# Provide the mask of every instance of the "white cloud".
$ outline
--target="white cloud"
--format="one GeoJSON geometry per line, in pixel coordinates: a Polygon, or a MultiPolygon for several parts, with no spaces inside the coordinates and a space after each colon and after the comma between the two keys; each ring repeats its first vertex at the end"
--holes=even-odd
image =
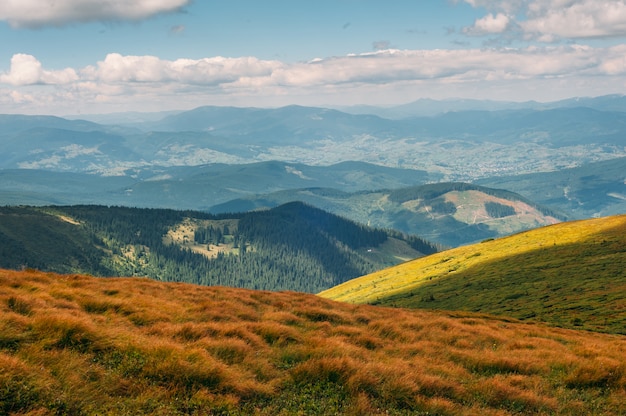
{"type": "Polygon", "coordinates": [[[221,83],[232,82],[242,77],[253,77],[269,75],[273,70],[284,65],[277,61],[266,61],[251,57],[233,58],[215,57],[196,60],[188,59],[179,59],[174,61],[164,60],[154,56],[123,56],[119,54],[113,53],[106,56],[104,61],[97,62],[97,66],[90,66],[81,70],[81,75],[90,80],[102,81],[108,83],[148,83],[175,82],[186,84],[216,85],[221,83]]]}
{"type": "Polygon", "coordinates": [[[58,71],[54,71],[44,70],[41,63],[34,56],[25,54],[17,54],[12,57],[9,73],[0,73],[0,83],[5,83],[18,86],[21,85],[46,84],[66,84],[76,81],[78,77],[75,71],[70,68],[58,71]]]}
{"type": "Polygon", "coordinates": [[[508,27],[510,22],[510,18],[506,15],[502,13],[499,13],[495,16],[490,13],[484,17],[476,20],[474,26],[464,30],[465,33],[476,35],[494,34],[501,33],[505,32],[508,27]]]}
{"type": "Polygon", "coordinates": [[[626,37],[626,0],[505,0],[501,1],[491,0],[463,0],[474,7],[484,8],[492,12],[497,12],[496,16],[492,13],[481,19],[477,20],[474,26],[466,29],[465,33],[474,34],[482,29],[482,33],[502,33],[496,30],[502,28],[506,16],[516,16],[514,26],[511,20],[507,22],[508,29],[515,26],[520,28],[526,39],[533,39],[545,42],[553,42],[562,39],[576,39],[618,37],[626,37]]]}
{"type": "Polygon", "coordinates": [[[313,99],[321,100],[325,97],[326,103],[366,103],[381,104],[382,100],[407,102],[416,94],[423,96],[429,91],[454,97],[465,93],[470,96],[498,99],[500,94],[508,94],[507,99],[544,99],[558,89],[570,95],[597,95],[602,92],[626,93],[626,45],[604,48],[576,45],[557,45],[544,47],[442,50],[386,50],[293,63],[247,57],[164,60],[155,56],[128,56],[112,53],[101,61],[87,67],[57,71],[46,69],[34,56],[18,54],[11,61],[11,70],[0,74],[0,83],[12,86],[0,101],[0,110],[8,108],[13,112],[26,108],[31,112],[77,113],[90,107],[107,108],[111,111],[181,109],[209,103],[235,105],[282,105],[292,103],[311,104],[313,99]]]}
{"type": "Polygon", "coordinates": [[[103,0],[1,0],[0,5],[0,20],[7,21],[12,27],[29,27],[33,28],[47,26],[62,26],[79,22],[122,20],[139,20],[148,18],[157,14],[178,11],[192,0],[103,0]]]}
{"type": "Polygon", "coordinates": [[[545,1],[534,1],[529,8],[528,19],[519,24],[526,33],[549,39],[554,38],[567,38],[574,39],[604,37],[626,36],[626,0],[609,1],[597,0],[563,1],[556,0],[545,1]]]}

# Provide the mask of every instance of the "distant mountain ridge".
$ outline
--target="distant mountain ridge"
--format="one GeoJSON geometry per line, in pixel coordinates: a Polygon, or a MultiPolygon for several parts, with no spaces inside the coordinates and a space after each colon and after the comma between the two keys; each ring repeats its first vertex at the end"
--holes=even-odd
{"type": "Polygon", "coordinates": [[[408,103],[389,107],[361,106],[341,107],[340,110],[354,114],[373,114],[384,118],[399,119],[414,117],[425,117],[434,116],[450,112],[475,111],[527,110],[541,110],[578,107],[585,107],[603,111],[613,111],[626,112],[626,96],[619,93],[595,97],[576,97],[550,102],[527,101],[523,102],[470,99],[453,99],[437,100],[424,98],[408,103]]]}
{"type": "Polygon", "coordinates": [[[7,115],[0,116],[0,168],[44,168],[48,170],[91,173],[101,175],[134,175],[136,171],[149,167],[195,166],[213,163],[249,163],[272,160],[313,165],[329,165],[351,160],[393,167],[427,171],[453,181],[469,181],[490,176],[553,170],[626,155],[621,145],[626,129],[621,101],[616,98],[581,100],[537,108],[482,109],[478,106],[460,111],[452,111],[428,117],[420,116],[394,120],[369,114],[351,114],[327,108],[292,106],[272,109],[225,107],[200,107],[189,111],[161,114],[162,118],[146,116],[144,121],[105,125],[82,120],[66,120],[58,117],[7,115]]]}
{"type": "MultiPolygon", "coordinates": [[[[548,210],[523,226],[488,231],[502,219],[479,225],[490,216],[483,212],[475,224],[473,216],[442,223],[444,216],[434,221],[424,208],[389,199],[388,195],[400,193],[431,182],[440,183],[442,178],[427,172],[383,167],[359,162],[346,162],[330,166],[312,166],[274,161],[240,165],[210,165],[206,166],[138,169],[133,176],[103,176],[29,169],[0,170],[0,203],[7,205],[46,205],[99,204],[156,208],[189,209],[218,213],[247,211],[262,208],[270,208],[290,201],[302,201],[362,223],[421,235],[445,245],[452,246],[517,231],[546,223],[540,216],[551,216],[560,220],[619,214],[626,211],[625,157],[560,171],[481,180],[473,185],[515,191],[518,203],[524,200],[529,207],[518,212],[528,212],[532,207],[548,210]],[[441,241],[436,234],[450,232],[441,241]]],[[[482,202],[476,201],[478,207],[488,199],[486,193],[482,202]]]]}
{"type": "Polygon", "coordinates": [[[342,191],[351,192],[374,189],[397,188],[441,180],[441,176],[418,170],[392,168],[360,162],[348,161],[328,166],[315,166],[275,161],[247,164],[217,164],[163,168],[149,167],[134,170],[133,175],[113,176],[103,176],[66,172],[50,172],[45,170],[25,169],[0,170],[0,202],[12,204],[55,205],[91,204],[119,205],[156,208],[170,208],[204,210],[212,206],[239,198],[276,191],[309,187],[335,188],[342,191]],[[34,204],[28,201],[42,201],[34,204]]]}
{"type": "Polygon", "coordinates": [[[394,229],[417,235],[446,246],[457,246],[558,222],[567,218],[564,214],[533,202],[523,196],[508,191],[464,183],[437,183],[388,190],[362,191],[350,193],[324,188],[311,188],[288,190],[230,201],[210,208],[213,213],[248,211],[271,208],[290,201],[302,201],[361,223],[378,227],[394,229]]]}

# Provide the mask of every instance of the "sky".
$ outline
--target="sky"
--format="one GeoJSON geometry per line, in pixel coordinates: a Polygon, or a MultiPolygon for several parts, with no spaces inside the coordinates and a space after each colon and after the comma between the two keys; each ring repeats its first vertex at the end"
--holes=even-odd
{"type": "Polygon", "coordinates": [[[146,112],[189,109],[204,105],[228,105],[246,107],[277,107],[291,104],[335,107],[355,105],[393,106],[424,98],[441,99],[465,98],[510,101],[553,101],[566,98],[626,93],[626,0],[189,0],[1,0],[0,5],[0,113],[72,115],[134,111],[146,112]]]}

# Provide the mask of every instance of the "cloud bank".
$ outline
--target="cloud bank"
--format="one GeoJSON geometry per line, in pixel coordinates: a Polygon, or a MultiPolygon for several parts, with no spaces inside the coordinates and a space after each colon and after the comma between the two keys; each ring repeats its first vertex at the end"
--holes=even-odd
{"type": "Polygon", "coordinates": [[[12,27],[21,28],[37,28],[47,26],[63,26],[78,22],[82,23],[94,21],[129,20],[142,20],[161,13],[167,13],[176,11],[189,4],[191,0],[104,0],[3,0],[0,4],[0,19],[8,22],[12,27]]]}
{"type": "MultiPolygon", "coordinates": [[[[9,70],[0,74],[0,87],[5,105],[48,105],[56,100],[83,107],[99,103],[114,106],[159,102],[161,109],[178,108],[187,100],[190,106],[236,97],[245,97],[247,102],[272,103],[281,97],[288,102],[304,97],[331,100],[339,99],[346,104],[364,101],[362,94],[379,99],[394,96],[396,102],[405,102],[415,98],[406,94],[423,94],[445,88],[449,94],[460,96],[464,90],[474,96],[487,96],[503,86],[511,93],[534,90],[540,94],[551,94],[540,85],[549,82],[555,89],[561,81],[572,95],[584,95],[585,89],[599,91],[598,85],[612,84],[613,92],[623,92],[626,87],[626,45],[601,48],[577,45],[558,45],[544,47],[443,50],[386,50],[293,63],[247,57],[234,58],[220,57],[168,60],[153,56],[129,56],[113,53],[96,63],[82,68],[48,69],[33,55],[18,54],[13,56],[9,70]]],[[[507,99],[530,98],[525,96],[512,96],[507,99]]]]}
{"type": "MultiPolygon", "coordinates": [[[[533,99],[546,101],[572,96],[626,93],[626,44],[600,47],[577,45],[580,40],[626,37],[626,0],[456,0],[484,10],[485,14],[457,33],[467,36],[506,40],[487,44],[513,44],[513,38],[526,47],[404,50],[393,49],[389,40],[372,42],[373,52],[314,59],[308,62],[287,62],[249,57],[231,57],[213,56],[200,59],[163,59],[157,56],[110,53],[100,61],[73,68],[49,68],[36,57],[28,54],[14,54],[8,64],[0,65],[0,84],[0,112],[52,112],[152,110],[183,109],[206,104],[271,106],[297,103],[307,105],[396,104],[422,97],[439,98],[464,97],[515,100],[533,99]]],[[[136,20],[178,10],[192,0],[5,0],[0,3],[0,18],[13,26],[30,28],[102,20],[136,20]]],[[[170,28],[170,34],[183,33],[184,25],[170,28]]]]}

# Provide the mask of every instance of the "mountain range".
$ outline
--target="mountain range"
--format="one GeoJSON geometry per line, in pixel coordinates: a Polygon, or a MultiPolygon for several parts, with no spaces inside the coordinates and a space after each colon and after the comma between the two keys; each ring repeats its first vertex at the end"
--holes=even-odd
{"type": "MultiPolygon", "coordinates": [[[[439,253],[345,283],[318,296],[293,292],[274,292],[156,281],[142,278],[98,278],[78,274],[62,275],[32,270],[16,271],[0,270],[0,413],[5,414],[177,414],[272,415],[276,414],[367,415],[584,414],[621,415],[625,410],[626,369],[624,339],[624,281],[626,216],[563,223],[439,253]],[[343,298],[342,303],[324,297],[343,298]]],[[[79,216],[73,207],[74,217],[58,217],[71,226],[79,216]]]]}
{"type": "Polygon", "coordinates": [[[623,145],[626,123],[623,117],[624,97],[605,97],[602,106],[598,101],[580,100],[577,107],[570,102],[535,108],[531,106],[490,111],[474,109],[448,112],[431,116],[415,116],[398,120],[383,118],[375,115],[351,114],[326,108],[290,106],[274,109],[219,107],[202,107],[184,112],[147,117],[143,121],[120,125],[42,116],[4,115],[0,117],[1,169],[25,168],[110,175],[135,175],[146,169],[219,163],[238,164],[272,160],[325,166],[347,161],[360,161],[396,168],[419,170],[443,176],[448,181],[467,181],[498,175],[551,171],[626,155],[623,145]]]}
{"type": "Polygon", "coordinates": [[[214,213],[247,211],[271,208],[290,201],[302,201],[361,223],[377,227],[393,229],[419,236],[445,246],[457,246],[558,222],[566,219],[566,215],[535,203],[515,193],[466,183],[437,183],[389,190],[363,191],[350,193],[324,188],[312,188],[288,190],[236,200],[209,208],[214,213]]]}
{"type": "Polygon", "coordinates": [[[93,117],[105,124],[77,119],[44,116],[0,115],[0,203],[7,205],[47,205],[94,204],[223,212],[272,207],[298,199],[359,222],[423,235],[442,245],[460,245],[547,223],[544,218],[529,222],[525,219],[514,225],[481,213],[448,212],[437,218],[428,211],[433,206],[418,201],[397,203],[389,195],[398,190],[436,183],[468,183],[517,192],[517,200],[543,207],[553,218],[585,218],[623,213],[626,205],[626,149],[623,144],[626,136],[625,99],[620,95],[546,103],[501,103],[472,101],[420,102],[412,105],[452,106],[429,116],[414,113],[404,118],[385,118],[371,114],[353,114],[335,109],[292,106],[273,109],[223,107],[201,107],[190,111],[93,117]]]}
{"type": "Polygon", "coordinates": [[[576,97],[550,102],[541,102],[533,101],[517,102],[471,99],[455,99],[437,100],[424,98],[408,103],[391,107],[361,106],[342,107],[341,110],[353,114],[373,114],[384,118],[397,119],[434,116],[451,112],[474,111],[526,110],[546,110],[564,108],[584,107],[602,111],[610,111],[625,112],[626,106],[626,96],[619,94],[614,94],[596,97],[576,97]]]}
{"type": "Polygon", "coordinates": [[[626,176],[626,97],[618,95],[547,103],[509,103],[472,100],[437,101],[422,100],[399,107],[334,109],[291,106],[275,109],[212,107],[152,114],[132,113],[70,117],[0,115],[0,415],[165,414],[275,415],[280,414],[353,415],[405,415],[626,414],[626,307],[626,176]]]}
{"type": "Polygon", "coordinates": [[[551,172],[539,173],[502,177],[495,177],[479,180],[475,183],[491,187],[506,189],[526,196],[540,204],[555,208],[573,218],[581,219],[621,214],[626,212],[626,158],[618,158],[551,172]]]}

